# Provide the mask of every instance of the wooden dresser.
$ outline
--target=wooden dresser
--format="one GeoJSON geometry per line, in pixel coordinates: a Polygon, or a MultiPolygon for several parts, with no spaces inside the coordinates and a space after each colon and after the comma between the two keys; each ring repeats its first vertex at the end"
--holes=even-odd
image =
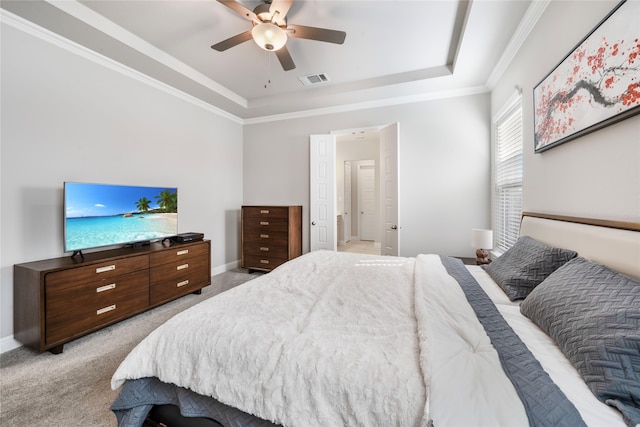
{"type": "Polygon", "coordinates": [[[190,293],[198,293],[211,282],[211,257],[210,240],[166,246],[161,243],[154,243],[148,246],[110,250],[85,254],[83,259],[69,257],[57,258],[14,265],[14,338],[39,351],[49,350],[53,353],[61,353],[65,343],[111,324],[190,293]]]}
{"type": "Polygon", "coordinates": [[[302,206],[242,206],[242,267],[252,270],[270,271],[287,261],[302,254],[302,206]]]}

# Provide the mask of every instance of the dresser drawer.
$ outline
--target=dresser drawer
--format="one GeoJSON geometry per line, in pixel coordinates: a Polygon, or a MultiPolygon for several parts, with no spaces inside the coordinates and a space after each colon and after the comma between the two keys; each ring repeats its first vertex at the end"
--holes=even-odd
{"type": "Polygon", "coordinates": [[[46,321],[45,342],[49,344],[80,334],[104,324],[129,316],[133,313],[145,310],[149,303],[149,279],[148,270],[141,270],[108,280],[97,280],[93,282],[72,286],[45,286],[45,313],[46,321]]]}
{"type": "Polygon", "coordinates": [[[245,219],[252,218],[280,218],[287,219],[289,216],[289,207],[279,207],[265,206],[261,207],[257,206],[244,206],[243,209],[243,216],[245,219]]]}
{"type": "Polygon", "coordinates": [[[284,263],[288,260],[286,257],[282,258],[270,256],[262,256],[248,254],[244,256],[244,263],[243,267],[248,269],[265,270],[271,270],[284,263]]]}
{"type": "Polygon", "coordinates": [[[200,244],[188,245],[179,245],[165,251],[150,254],[150,266],[153,267],[168,263],[181,262],[182,260],[189,259],[209,253],[209,244],[204,242],[200,244]]]}
{"type": "Polygon", "coordinates": [[[150,292],[150,302],[152,306],[198,290],[207,285],[210,281],[210,272],[207,255],[195,258],[188,263],[180,264],[174,264],[158,267],[152,270],[150,292]]]}
{"type": "Polygon", "coordinates": [[[192,271],[206,272],[209,267],[208,259],[206,254],[199,256],[181,260],[154,267],[150,272],[150,281],[152,284],[168,280],[179,279],[192,271]]]}
{"type": "Polygon", "coordinates": [[[149,255],[140,255],[140,256],[118,259],[112,261],[95,264],[88,266],[47,273],[46,280],[47,287],[53,286],[62,289],[66,287],[72,287],[79,284],[92,282],[102,280],[108,280],[115,277],[136,271],[148,269],[149,265],[149,255]]]}

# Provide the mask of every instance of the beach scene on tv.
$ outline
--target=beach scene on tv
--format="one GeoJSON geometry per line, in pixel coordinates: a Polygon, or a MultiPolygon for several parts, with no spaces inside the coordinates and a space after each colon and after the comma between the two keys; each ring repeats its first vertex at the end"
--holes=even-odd
{"type": "Polygon", "coordinates": [[[78,183],[65,183],[65,251],[73,251],[90,248],[159,239],[176,235],[178,230],[177,205],[177,188],[147,187],[78,183]]]}

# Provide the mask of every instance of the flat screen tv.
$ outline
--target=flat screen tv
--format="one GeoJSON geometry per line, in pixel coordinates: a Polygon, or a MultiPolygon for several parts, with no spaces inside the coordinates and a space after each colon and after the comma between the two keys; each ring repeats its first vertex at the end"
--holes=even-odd
{"type": "Polygon", "coordinates": [[[154,187],[85,183],[74,182],[64,182],[64,251],[82,255],[82,250],[108,246],[145,244],[153,240],[159,240],[177,235],[178,229],[178,205],[177,188],[165,187],[154,187]]]}

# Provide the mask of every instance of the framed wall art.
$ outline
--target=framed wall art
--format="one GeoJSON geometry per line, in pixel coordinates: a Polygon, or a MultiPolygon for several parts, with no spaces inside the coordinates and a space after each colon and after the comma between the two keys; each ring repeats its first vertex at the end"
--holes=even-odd
{"type": "Polygon", "coordinates": [[[534,151],[538,153],[583,135],[640,113],[640,1],[625,1],[621,2],[534,88],[533,96],[534,104],[534,151]]]}

